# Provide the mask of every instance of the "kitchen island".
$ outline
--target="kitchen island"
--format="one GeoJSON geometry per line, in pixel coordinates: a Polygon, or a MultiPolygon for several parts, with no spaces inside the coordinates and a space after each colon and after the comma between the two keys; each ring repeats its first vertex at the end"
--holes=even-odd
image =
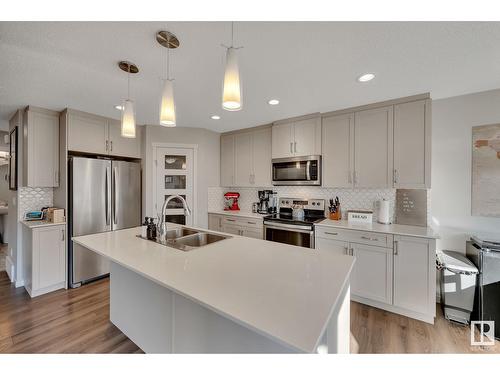
{"type": "Polygon", "coordinates": [[[110,285],[110,320],[146,353],[311,353],[316,352],[349,353],[349,311],[350,289],[349,278],[354,262],[352,257],[321,250],[315,250],[255,239],[235,236],[186,252],[137,237],[139,228],[75,237],[73,241],[111,260],[110,285]]]}

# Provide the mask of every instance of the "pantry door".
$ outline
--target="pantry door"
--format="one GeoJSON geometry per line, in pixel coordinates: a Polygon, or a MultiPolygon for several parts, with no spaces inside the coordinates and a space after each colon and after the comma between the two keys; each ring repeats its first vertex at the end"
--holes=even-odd
{"type": "Polygon", "coordinates": [[[190,216],[185,217],[182,202],[178,199],[174,199],[168,203],[166,213],[166,221],[180,224],[191,225],[195,224],[194,214],[196,215],[194,202],[195,182],[194,178],[195,160],[195,153],[196,149],[193,147],[166,147],[156,146],[155,149],[155,195],[155,211],[160,214],[163,204],[168,197],[172,195],[180,195],[186,200],[192,212],[190,216]]]}

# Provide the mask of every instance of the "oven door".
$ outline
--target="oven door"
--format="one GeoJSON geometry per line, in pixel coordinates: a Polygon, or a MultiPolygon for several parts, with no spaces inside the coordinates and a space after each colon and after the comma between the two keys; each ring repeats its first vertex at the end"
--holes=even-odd
{"type": "Polygon", "coordinates": [[[277,223],[264,222],[264,232],[265,240],[299,246],[314,249],[314,230],[309,227],[305,226],[277,223]]]}
{"type": "Polygon", "coordinates": [[[274,159],[272,161],[272,169],[273,185],[321,185],[321,179],[320,173],[321,169],[321,156],[314,156],[297,157],[274,159]]]}

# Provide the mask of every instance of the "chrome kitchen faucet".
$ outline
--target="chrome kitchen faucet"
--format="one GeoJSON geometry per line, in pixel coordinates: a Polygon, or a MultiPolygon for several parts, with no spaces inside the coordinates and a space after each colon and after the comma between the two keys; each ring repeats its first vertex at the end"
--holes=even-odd
{"type": "Polygon", "coordinates": [[[167,228],[165,218],[166,211],[168,203],[173,199],[178,198],[182,202],[184,211],[184,215],[187,216],[191,215],[191,210],[188,205],[186,201],[182,196],[178,195],[170,195],[165,201],[162,207],[161,213],[161,217],[159,219],[158,229],[158,233],[160,240],[160,241],[164,241],[166,236],[167,228]]]}

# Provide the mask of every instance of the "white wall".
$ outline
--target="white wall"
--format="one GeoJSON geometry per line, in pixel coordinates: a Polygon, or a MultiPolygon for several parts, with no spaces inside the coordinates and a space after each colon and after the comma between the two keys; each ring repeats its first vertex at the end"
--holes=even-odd
{"type": "Polygon", "coordinates": [[[208,204],[208,187],[212,187],[219,186],[220,178],[220,134],[209,130],[198,128],[188,128],[184,127],[168,128],[152,125],[142,126],[143,174],[143,207],[144,215],[156,217],[156,213],[154,207],[153,186],[154,180],[153,171],[153,143],[195,144],[198,145],[197,175],[196,213],[196,226],[207,228],[208,224],[207,208],[208,204]]]}
{"type": "Polygon", "coordinates": [[[433,101],[432,122],[432,178],[431,201],[431,215],[442,238],[438,243],[438,249],[455,249],[464,251],[466,235],[471,232],[500,232],[500,218],[475,217],[471,216],[471,180],[472,126],[500,123],[500,90],[489,91],[433,101]]]}

